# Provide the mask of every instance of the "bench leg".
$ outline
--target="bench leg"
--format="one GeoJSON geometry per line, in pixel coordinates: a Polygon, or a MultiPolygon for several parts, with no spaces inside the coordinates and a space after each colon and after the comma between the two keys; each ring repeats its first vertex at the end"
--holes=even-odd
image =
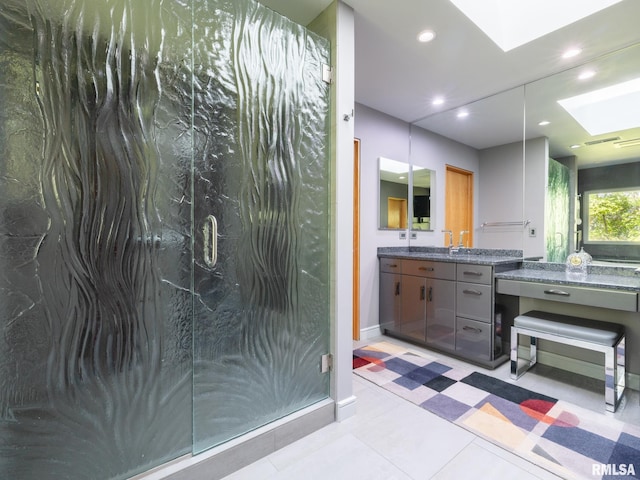
{"type": "Polygon", "coordinates": [[[606,410],[610,412],[615,412],[618,406],[624,392],[626,384],[625,336],[623,335],[617,344],[605,352],[605,396],[606,410]]]}
{"type": "Polygon", "coordinates": [[[510,358],[511,362],[510,365],[511,370],[510,375],[512,379],[516,380],[537,363],[537,338],[533,336],[530,336],[530,347],[529,358],[525,365],[521,368],[519,368],[519,360],[518,351],[519,335],[518,328],[512,325],[511,330],[511,343],[510,358]]]}

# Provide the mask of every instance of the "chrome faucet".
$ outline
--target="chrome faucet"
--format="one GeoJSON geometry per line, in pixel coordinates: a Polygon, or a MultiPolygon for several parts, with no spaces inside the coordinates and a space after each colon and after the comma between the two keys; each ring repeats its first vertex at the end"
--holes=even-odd
{"type": "Polygon", "coordinates": [[[470,231],[462,230],[464,231],[460,231],[459,242],[458,248],[464,248],[463,239],[464,234],[468,234],[469,232],[470,231]]]}
{"type": "Polygon", "coordinates": [[[449,236],[449,243],[448,248],[449,254],[456,253],[458,250],[458,248],[454,246],[453,241],[453,232],[450,230],[442,230],[443,233],[447,233],[449,236]]]}

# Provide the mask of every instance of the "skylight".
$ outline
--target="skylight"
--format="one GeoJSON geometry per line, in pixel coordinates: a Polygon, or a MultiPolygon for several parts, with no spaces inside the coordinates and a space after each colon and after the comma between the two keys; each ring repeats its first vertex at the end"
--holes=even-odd
{"type": "Polygon", "coordinates": [[[592,136],[621,130],[640,127],[640,78],[635,79],[558,101],[561,106],[592,136]]]}
{"type": "Polygon", "coordinates": [[[474,23],[502,49],[506,52],[568,25],[617,3],[621,0],[494,0],[449,0],[474,23]]]}

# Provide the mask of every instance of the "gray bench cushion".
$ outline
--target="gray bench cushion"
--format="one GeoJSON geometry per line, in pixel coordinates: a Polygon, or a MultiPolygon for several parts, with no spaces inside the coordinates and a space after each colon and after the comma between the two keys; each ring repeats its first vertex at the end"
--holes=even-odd
{"type": "Polygon", "coordinates": [[[572,338],[608,346],[613,346],[624,332],[624,327],[621,325],[569,316],[538,311],[531,311],[518,316],[514,320],[514,326],[551,334],[568,338],[572,338]]]}

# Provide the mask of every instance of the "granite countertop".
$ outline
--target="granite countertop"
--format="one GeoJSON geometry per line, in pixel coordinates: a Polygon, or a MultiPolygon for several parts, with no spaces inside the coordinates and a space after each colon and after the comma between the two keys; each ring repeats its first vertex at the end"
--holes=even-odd
{"type": "Polygon", "coordinates": [[[519,263],[523,261],[522,252],[517,250],[479,249],[461,248],[458,252],[449,254],[447,248],[437,247],[379,247],[378,252],[378,258],[399,258],[419,260],[431,260],[444,262],[483,265],[498,265],[519,263]]]}
{"type": "Polygon", "coordinates": [[[589,270],[587,275],[567,273],[563,264],[553,264],[538,262],[523,262],[522,266],[518,269],[505,271],[495,274],[495,279],[501,279],[572,286],[621,290],[640,292],[640,273],[635,273],[635,269],[630,267],[609,267],[589,266],[589,270]]]}

